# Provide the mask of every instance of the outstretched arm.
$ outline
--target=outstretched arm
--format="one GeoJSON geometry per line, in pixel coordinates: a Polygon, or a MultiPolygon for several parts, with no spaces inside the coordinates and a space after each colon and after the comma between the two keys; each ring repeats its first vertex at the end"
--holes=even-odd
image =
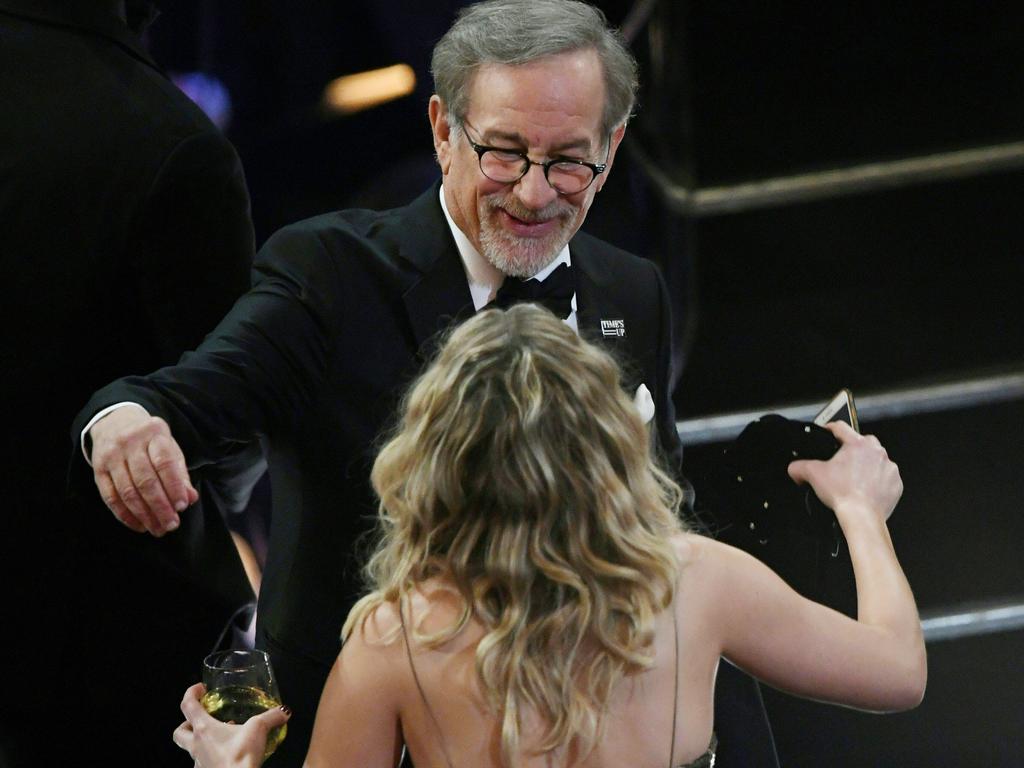
{"type": "Polygon", "coordinates": [[[828,425],[843,446],[829,462],[799,461],[789,467],[793,479],[811,484],[822,501],[834,510],[848,542],[857,582],[858,612],[857,621],[798,595],[764,564],[736,549],[711,541],[701,542],[702,557],[695,563],[692,578],[702,581],[713,626],[718,628],[721,654],[770,685],[797,695],[874,711],[900,710],[916,706],[923,695],[927,674],[925,647],[915,602],[892,546],[886,522],[903,490],[898,471],[876,439],[859,435],[843,423],[828,425]]]}
{"type": "MultiPolygon", "coordinates": [[[[326,351],[335,328],[345,327],[340,317],[345,296],[338,286],[332,257],[308,229],[298,224],[274,235],[257,258],[257,283],[235,305],[195,352],[187,353],[176,365],[163,368],[145,377],[127,377],[99,390],[80,413],[73,430],[76,439],[95,414],[113,404],[131,402],[142,408],[120,407],[94,423],[88,433],[94,479],[107,505],[122,522],[133,529],[159,535],[173,529],[179,512],[197,498],[186,470],[215,464],[279,426],[296,424],[324,370],[326,351]]],[[[72,468],[81,483],[84,463],[78,455],[72,468]]]]}

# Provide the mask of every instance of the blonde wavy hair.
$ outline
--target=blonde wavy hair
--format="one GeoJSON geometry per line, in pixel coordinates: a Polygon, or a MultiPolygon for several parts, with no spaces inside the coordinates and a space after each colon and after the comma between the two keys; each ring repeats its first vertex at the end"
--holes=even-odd
{"type": "Polygon", "coordinates": [[[380,541],[365,570],[372,590],[352,609],[342,633],[345,638],[384,602],[398,604],[420,582],[437,577],[455,586],[464,602],[460,617],[442,632],[415,637],[434,648],[457,635],[474,616],[486,631],[476,650],[476,667],[489,705],[501,720],[501,759],[510,766],[521,752],[521,714],[529,708],[546,724],[537,746],[542,753],[572,744],[586,754],[600,736],[601,717],[616,682],[624,675],[651,667],[654,617],[670,605],[679,568],[669,537],[683,528],[677,515],[681,490],[652,458],[648,430],[622,389],[619,369],[609,355],[583,340],[550,313],[533,305],[481,312],[452,332],[434,361],[406,395],[397,426],[378,456],[370,478],[379,497],[380,541]]]}

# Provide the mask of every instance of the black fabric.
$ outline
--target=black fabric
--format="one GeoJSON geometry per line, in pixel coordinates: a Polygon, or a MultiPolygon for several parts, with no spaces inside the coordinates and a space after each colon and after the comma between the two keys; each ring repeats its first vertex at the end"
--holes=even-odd
{"type": "Polygon", "coordinates": [[[788,475],[788,464],[798,459],[829,460],[839,448],[839,443],[829,431],[813,423],[791,420],[776,414],[768,414],[748,424],[734,442],[724,447],[711,475],[707,491],[714,495],[713,503],[719,517],[730,519],[759,543],[783,531],[796,530],[833,543],[840,534],[834,514],[818,500],[810,486],[796,484],[788,475]]]}
{"type": "Polygon", "coordinates": [[[716,768],[778,768],[779,764],[771,728],[766,714],[759,683],[723,659],[720,663],[715,684],[715,729],[718,739],[715,761],[716,768]]]}
{"type": "Polygon", "coordinates": [[[0,516],[0,577],[11,587],[5,599],[2,648],[9,695],[0,706],[0,721],[19,716],[25,722],[4,732],[0,750],[12,766],[75,765],[99,733],[105,734],[102,761],[112,765],[180,765],[181,755],[168,740],[183,688],[197,679],[201,659],[235,608],[252,595],[219,514],[204,502],[184,516],[180,532],[160,540],[128,532],[103,505],[83,461],[70,496],[65,493],[69,458],[79,448],[68,432],[74,415],[97,387],[116,377],[169,364],[198,342],[248,286],[254,240],[244,179],[236,152],[212,124],[158,69],[114,13],[115,3],[69,3],[56,0],[0,0],[0,250],[7,287],[0,364],[3,368],[5,513],[0,516]],[[54,736],[55,709],[72,707],[58,718],[61,734],[54,736]],[[63,758],[46,753],[64,748],[63,758]]]}
{"type": "Polygon", "coordinates": [[[848,549],[835,516],[817,497],[809,486],[795,484],[787,473],[788,464],[797,459],[828,460],[838,450],[839,444],[829,431],[812,423],[790,420],[776,414],[768,414],[747,425],[735,441],[723,447],[713,461],[709,460],[695,474],[694,481],[700,506],[698,512],[719,539],[752,553],[768,565],[799,593],[852,616],[856,610],[855,586],[848,549]]]}
{"type": "MultiPolygon", "coordinates": [[[[258,634],[270,652],[283,694],[295,713],[292,721],[313,718],[323,682],[337,654],[343,618],[361,591],[359,567],[376,510],[367,478],[381,429],[392,420],[399,396],[418,371],[444,329],[474,312],[468,283],[434,186],[406,207],[380,212],[353,210],[324,215],[283,228],[257,253],[254,285],[199,348],[176,365],[146,376],[125,378],[99,391],[78,417],[81,425],[97,410],[113,402],[133,399],[167,420],[191,467],[207,466],[231,446],[264,434],[269,449],[273,510],[270,544],[260,597],[258,634]],[[320,666],[319,683],[288,678],[286,669],[308,661],[320,666]]],[[[656,407],[653,435],[671,467],[680,467],[681,452],[670,394],[670,305],[661,276],[652,263],[580,233],[570,243],[576,281],[579,333],[610,351],[624,366],[624,386],[631,394],[641,382],[651,391],[656,407]],[[622,332],[607,334],[608,323],[622,332]]],[[[278,766],[297,765],[303,746],[299,723],[272,759],[278,766]]],[[[748,725],[726,719],[718,732],[722,739],[748,725]]]]}
{"type": "Polygon", "coordinates": [[[571,312],[571,300],[575,292],[575,280],[572,268],[564,262],[542,281],[533,278],[526,280],[508,277],[504,281],[496,293],[495,299],[487,306],[506,309],[518,303],[532,302],[540,304],[548,309],[561,319],[567,318],[571,312]]]}

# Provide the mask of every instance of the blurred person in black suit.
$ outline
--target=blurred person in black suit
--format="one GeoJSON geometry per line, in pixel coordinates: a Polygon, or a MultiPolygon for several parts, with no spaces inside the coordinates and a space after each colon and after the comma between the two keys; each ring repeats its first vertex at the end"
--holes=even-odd
{"type": "Polygon", "coordinates": [[[201,502],[172,537],[137,538],[112,518],[90,485],[88,494],[66,493],[70,422],[88,393],[111,378],[172,363],[204,335],[247,287],[254,244],[247,191],[239,159],[229,142],[163,74],[141,45],[139,34],[156,13],[153,4],[130,1],[0,0],[0,247],[7,288],[2,354],[5,425],[3,469],[7,504],[0,524],[5,585],[0,765],[70,765],[103,742],[113,765],[180,765],[166,737],[179,718],[166,700],[196,675],[201,660],[236,608],[253,596],[218,511],[201,502]],[[36,734],[57,719],[71,731],[57,739],[36,734]]]}

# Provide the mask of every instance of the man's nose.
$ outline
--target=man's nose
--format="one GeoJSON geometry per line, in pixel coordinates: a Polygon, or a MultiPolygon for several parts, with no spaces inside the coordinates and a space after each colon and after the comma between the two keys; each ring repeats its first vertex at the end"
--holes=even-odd
{"type": "Polygon", "coordinates": [[[549,185],[545,175],[543,165],[531,165],[526,174],[515,184],[515,193],[524,205],[533,210],[539,210],[550,204],[559,194],[549,185]]]}

